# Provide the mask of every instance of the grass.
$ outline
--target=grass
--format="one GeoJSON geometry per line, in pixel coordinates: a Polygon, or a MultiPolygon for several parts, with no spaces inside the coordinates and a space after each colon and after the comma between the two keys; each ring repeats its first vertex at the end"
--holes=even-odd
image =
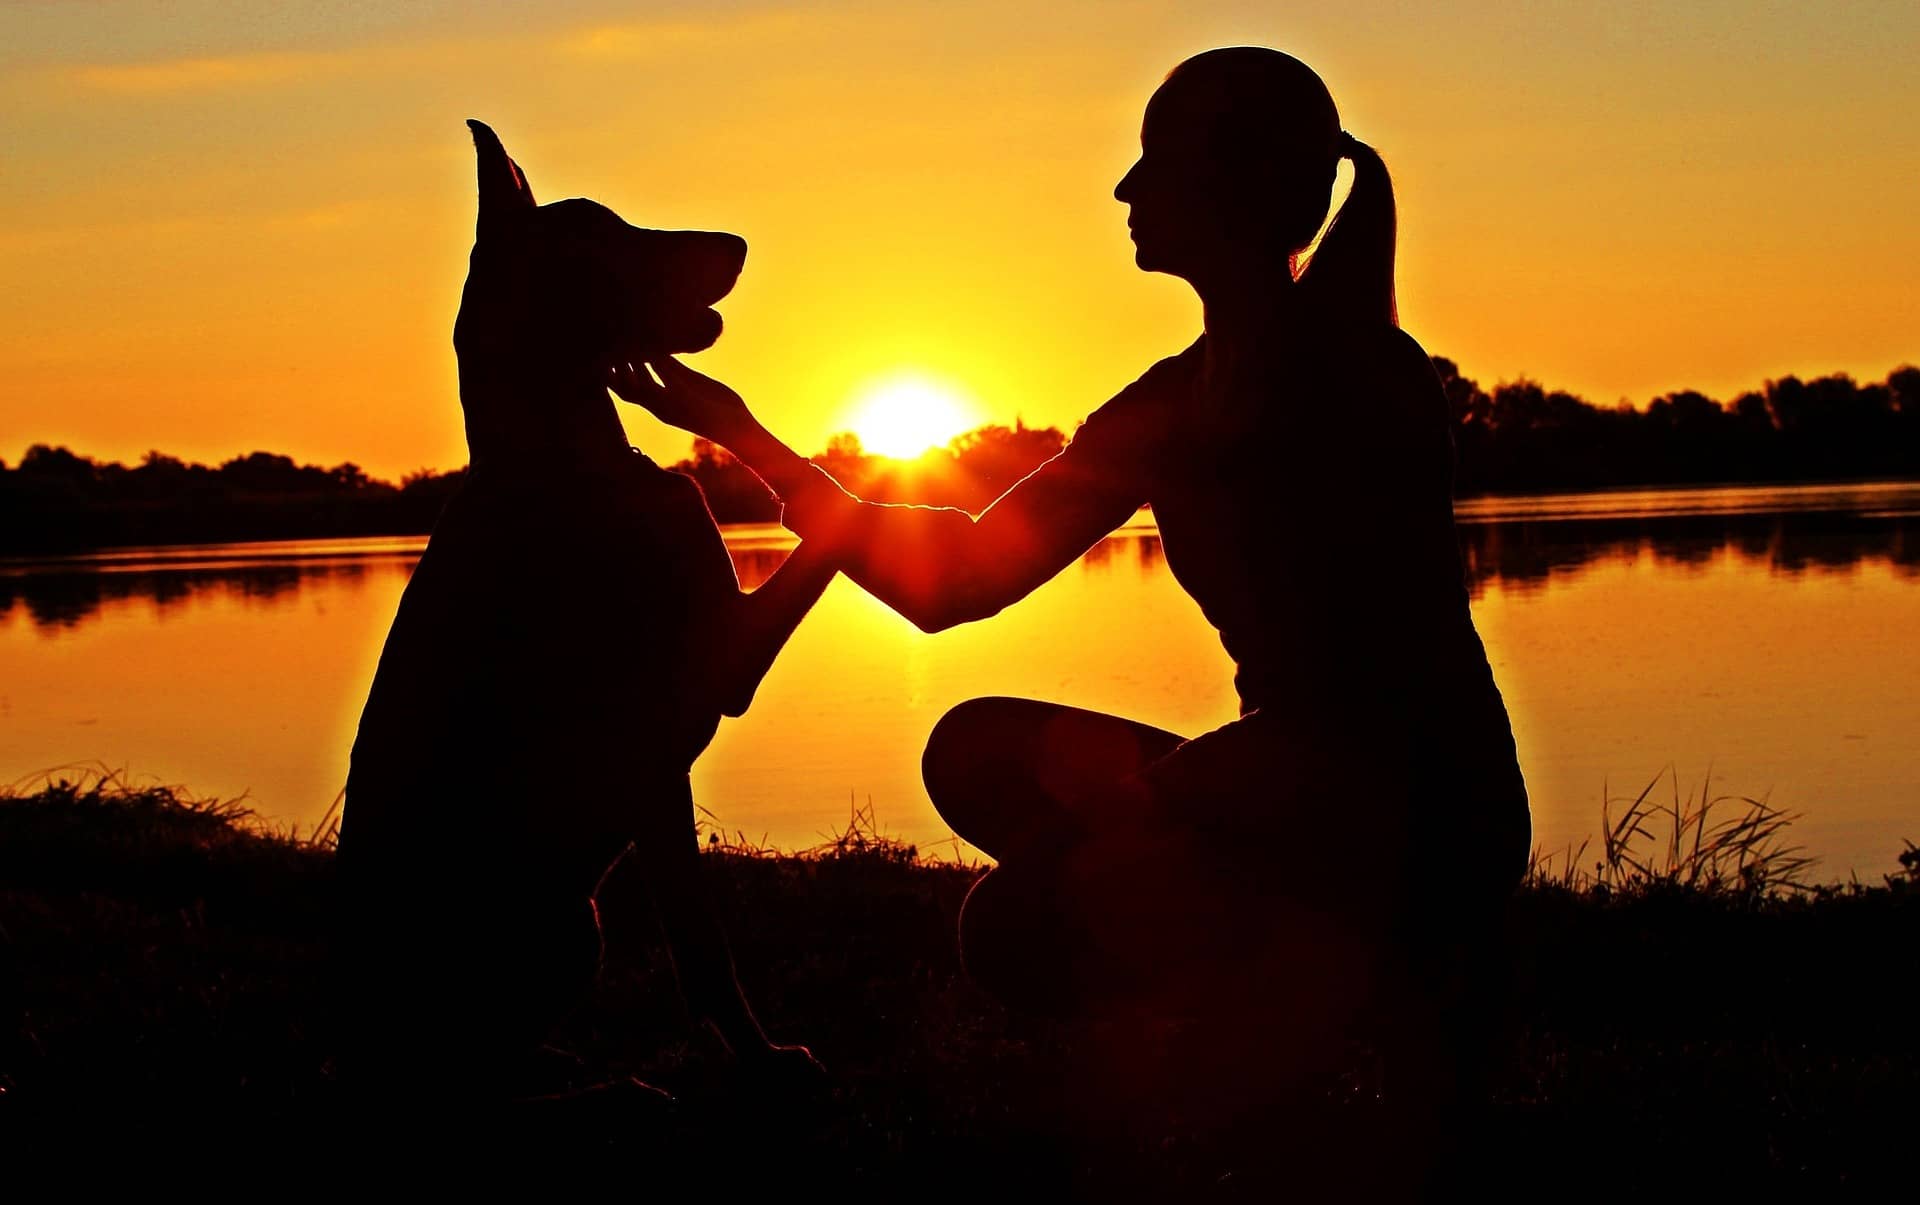
{"type": "MultiPolygon", "coordinates": [[[[870,809],[855,809],[846,832],[803,854],[784,854],[714,832],[707,842],[712,895],[729,928],[744,981],[772,1035],[810,1044],[832,1074],[816,1098],[774,1103],[743,1089],[723,1049],[687,1022],[637,885],[616,870],[602,890],[607,952],[599,991],[554,1040],[599,1075],[634,1075],[673,1090],[680,1103],[664,1113],[608,1104],[583,1112],[495,1118],[463,1139],[503,1158],[508,1150],[605,1170],[674,1168],[726,1189],[776,1170],[856,1196],[975,1196],[998,1185],[1022,1197],[1263,1199],[1315,1169],[1335,1183],[1394,1162],[1378,1078],[1360,1041],[1338,1077],[1281,1100],[1243,1091],[1262,1066],[1216,1027],[1175,1020],[1034,1029],[1006,1016],[960,973],[952,933],[973,873],[877,834],[870,809]]],[[[1648,789],[1608,805],[1598,861],[1539,862],[1510,910],[1482,1173],[1579,1197],[1583,1187],[1835,1192],[1910,1172],[1906,1145],[1920,1082],[1912,1020],[1920,917],[1920,850],[1882,884],[1812,884],[1783,817],[1762,802],[1714,798],[1707,783],[1694,795],[1648,789]]],[[[146,1139],[304,1165],[362,1132],[337,1095],[326,1005],[333,887],[331,837],[277,833],[237,804],[100,774],[17,785],[0,800],[0,1132],[38,1135],[35,1151],[111,1136],[116,1151],[146,1139]]],[[[426,1141],[444,1118],[414,1118],[407,1141],[426,1141]]],[[[1275,1017],[1289,985],[1272,983],[1275,1017]]]]}
{"type": "Polygon", "coordinates": [[[1799,816],[1748,796],[1713,795],[1710,769],[1697,793],[1691,790],[1683,797],[1678,771],[1670,764],[1633,797],[1617,797],[1603,790],[1600,856],[1589,871],[1583,861],[1591,840],[1565,852],[1557,871],[1550,855],[1536,849],[1526,875],[1531,884],[1586,888],[1602,892],[1681,887],[1709,892],[1761,897],[1814,889],[1807,877],[1816,862],[1800,846],[1786,844],[1787,829],[1799,816]],[[1660,803],[1654,798],[1663,778],[1670,782],[1670,802],[1660,803]]]}

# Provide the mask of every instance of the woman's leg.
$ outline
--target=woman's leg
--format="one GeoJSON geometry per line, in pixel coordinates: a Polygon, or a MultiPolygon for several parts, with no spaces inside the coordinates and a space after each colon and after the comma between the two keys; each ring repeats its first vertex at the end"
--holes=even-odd
{"type": "Polygon", "coordinates": [[[934,727],[923,758],[923,774],[931,800],[956,833],[1000,862],[970,892],[961,916],[961,949],[970,976],[1002,1001],[1022,1011],[1059,1014],[1072,1011],[1079,1003],[1090,946],[1079,901],[1061,897],[1066,851],[1100,828],[1100,807],[1143,767],[1180,745],[1177,734],[1101,713],[1027,699],[980,698],[957,705],[934,727]]]}
{"type": "Polygon", "coordinates": [[[960,837],[1002,862],[1035,845],[1048,845],[1098,828],[1100,805],[1119,785],[1179,746],[1183,739],[1174,733],[1103,713],[1027,699],[992,697],[969,700],[954,707],[934,726],[923,757],[923,779],[936,810],[960,837]]]}
{"type": "Polygon", "coordinates": [[[1128,811],[1145,803],[1145,824],[1099,828],[1069,847],[1056,887],[1076,915],[1087,951],[1081,978],[1101,991],[1140,997],[1205,999],[1217,993],[1217,977],[1254,964],[1285,968],[1329,1000],[1345,992],[1373,959],[1400,893],[1379,872],[1398,865],[1405,842],[1405,787],[1395,759],[1375,749],[1362,759],[1350,724],[1331,716],[1288,717],[1256,712],[1172,748],[1109,789],[1137,796],[1128,811]]]}

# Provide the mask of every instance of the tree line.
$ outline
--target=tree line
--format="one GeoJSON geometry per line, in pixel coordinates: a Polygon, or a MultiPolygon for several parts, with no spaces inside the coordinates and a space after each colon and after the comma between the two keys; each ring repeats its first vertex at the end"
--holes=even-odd
{"type": "MultiPolygon", "coordinates": [[[[1690,390],[1664,395],[1639,408],[1623,403],[1606,408],[1525,379],[1484,389],[1445,358],[1434,357],[1454,423],[1457,492],[1464,495],[1658,485],[1920,477],[1920,368],[1900,367],[1882,381],[1861,384],[1844,375],[1773,381],[1724,403],[1690,390]]],[[[210,467],[152,451],[137,465],[98,461],[61,447],[34,445],[15,466],[0,460],[0,554],[44,553],[105,546],[426,533],[466,472],[416,472],[396,484],[372,478],[352,462],[329,467],[297,464],[285,455],[257,451],[210,467]]],[[[857,494],[874,500],[942,505],[977,511],[1065,445],[1062,431],[1016,424],[982,426],[909,462],[866,454],[853,434],[836,435],[815,459],[857,494]]],[[[757,478],[722,448],[697,440],[690,458],[669,466],[698,480],[720,521],[774,521],[779,509],[757,478]]]]}
{"type": "Polygon", "coordinates": [[[1879,382],[1860,384],[1842,373],[1804,381],[1789,375],[1724,403],[1690,390],[1662,395],[1640,409],[1624,403],[1602,408],[1571,394],[1522,379],[1484,390],[1446,358],[1434,357],[1455,423],[1456,490],[1461,496],[1637,486],[1920,478],[1920,368],[1901,366],[1879,382]]]}
{"type": "Polygon", "coordinates": [[[63,448],[35,445],[11,468],[0,462],[0,554],[34,554],[97,547],[422,533],[429,530],[466,471],[413,473],[397,485],[372,478],[351,462],[329,468],[298,464],[285,455],[257,451],[214,466],[190,463],[155,450],[134,465],[98,461],[63,448]]]}

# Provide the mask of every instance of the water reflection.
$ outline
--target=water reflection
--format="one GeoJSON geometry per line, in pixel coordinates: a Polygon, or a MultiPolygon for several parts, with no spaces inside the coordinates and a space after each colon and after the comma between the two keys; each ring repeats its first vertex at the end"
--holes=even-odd
{"type": "Polygon", "coordinates": [[[1523,590],[1541,588],[1558,575],[1575,573],[1596,562],[1630,561],[1646,557],[1663,566],[1702,567],[1724,558],[1775,576],[1796,577],[1809,572],[1846,571],[1863,564],[1888,563],[1903,577],[1920,576],[1920,518],[1904,513],[1811,512],[1767,515],[1731,513],[1675,516],[1461,522],[1459,534],[1467,575],[1476,595],[1490,582],[1523,590]]]}
{"type": "Polygon", "coordinates": [[[1161,538],[1153,528],[1145,524],[1131,524],[1117,533],[1104,539],[1084,553],[1079,563],[1084,571],[1112,571],[1129,564],[1142,576],[1152,576],[1164,569],[1161,538]]]}
{"type": "MultiPolygon", "coordinates": [[[[1479,500],[1461,504],[1459,536],[1468,578],[1476,597],[1490,584],[1531,591],[1598,563],[1650,559],[1664,567],[1704,567],[1722,559],[1778,576],[1845,571],[1864,564],[1889,564],[1904,578],[1920,576],[1920,484],[1865,485],[1629,493],[1479,500]]],[[[21,608],[30,624],[46,637],[73,632],[112,604],[145,599],[163,615],[198,598],[224,596],[270,606],[287,603],[308,583],[353,584],[370,571],[410,567],[426,541],[419,537],[353,541],[290,541],[260,544],[117,550],[77,558],[0,561],[0,622],[21,608]]],[[[1127,565],[1144,577],[1165,570],[1160,539],[1147,514],[1087,551],[1080,564],[1084,572],[1114,572],[1127,565]]],[[[768,578],[791,550],[793,538],[773,524],[728,527],[727,540],[742,585],[752,589],[768,578]]]]}
{"type": "Polygon", "coordinates": [[[146,601],[162,619],[196,601],[223,597],[266,606],[289,606],[304,587],[327,583],[352,587],[370,571],[397,565],[410,566],[415,557],[353,557],[319,562],[230,565],[214,568],[181,568],[170,566],[105,570],[67,566],[32,569],[0,569],[0,621],[6,620],[18,607],[41,636],[71,634],[115,604],[146,601]]]}
{"type": "MultiPolygon", "coordinates": [[[[1462,504],[1460,537],[1476,592],[1475,615],[1513,715],[1541,845],[1557,850],[1591,835],[1606,788],[1642,784],[1670,762],[1695,783],[1710,767],[1719,786],[1807,813],[1794,835],[1823,858],[1822,875],[1876,874],[1912,836],[1913,767],[1920,756],[1920,646],[1910,636],[1920,585],[1920,484],[1793,491],[1722,491],[1486,500],[1462,504]]],[[[119,550],[57,561],[0,561],[0,783],[56,765],[101,761],[226,798],[245,792],[276,823],[313,826],[338,795],[366,690],[410,570],[426,541],[418,538],[119,550]]],[[[929,730],[948,707],[977,694],[1016,694],[1098,708],[1180,732],[1203,732],[1237,714],[1231,665],[1199,610],[1171,578],[1151,516],[1142,515],[1028,600],[992,619],[928,637],[846,581],[836,582],[792,638],[745,718],[729,721],[694,770],[696,795],[723,825],[795,849],[843,826],[849,799],[875,803],[889,832],[933,849],[951,836],[924,798],[918,758],[929,730]]],[[[754,587],[775,571],[794,541],[776,526],[745,526],[725,533],[741,581],[754,587]]],[[[663,635],[636,627],[627,638],[657,642],[663,635]]]]}

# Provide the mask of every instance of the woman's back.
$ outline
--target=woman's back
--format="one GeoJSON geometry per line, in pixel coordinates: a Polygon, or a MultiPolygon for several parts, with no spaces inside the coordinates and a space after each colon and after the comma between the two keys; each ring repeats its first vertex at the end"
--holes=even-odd
{"type": "Polygon", "coordinates": [[[1407,800],[1413,850],[1490,864],[1476,879],[1513,881],[1524,868],[1530,830],[1507,716],[1470,614],[1451,512],[1452,445],[1445,402],[1430,363],[1418,344],[1395,327],[1340,328],[1296,314],[1208,363],[1201,347],[1187,355],[1188,387],[1130,391],[1090,416],[1064,455],[1084,472],[1135,476],[1153,506],[1169,568],[1200,606],[1235,661],[1241,708],[1310,741],[1330,768],[1351,767],[1351,791],[1367,793],[1367,768],[1404,763],[1421,798],[1407,800]]]}

